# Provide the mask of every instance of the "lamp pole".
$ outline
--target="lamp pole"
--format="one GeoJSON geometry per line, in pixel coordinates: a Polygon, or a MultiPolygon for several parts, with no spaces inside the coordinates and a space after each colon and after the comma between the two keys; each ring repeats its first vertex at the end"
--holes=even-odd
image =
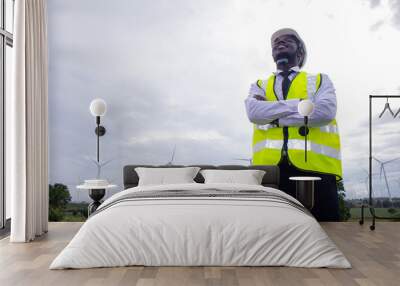
{"type": "Polygon", "coordinates": [[[99,133],[100,129],[100,116],[96,116],[96,122],[97,126],[96,130],[97,138],[97,160],[98,164],[100,162],[99,159],[99,145],[100,131],[99,133]]]}
{"type": "Polygon", "coordinates": [[[307,99],[305,100],[301,100],[298,104],[298,113],[304,117],[304,126],[300,127],[299,130],[299,134],[305,137],[305,149],[304,158],[306,163],[307,161],[307,136],[309,131],[308,128],[308,119],[309,115],[313,112],[314,108],[314,105],[311,100],[307,99]]]}
{"type": "Polygon", "coordinates": [[[308,116],[304,116],[305,132],[305,162],[307,162],[307,141],[308,129],[307,124],[308,126],[308,116]]]}
{"type": "MultiPolygon", "coordinates": [[[[95,133],[97,137],[97,178],[98,182],[100,175],[100,167],[101,169],[100,160],[100,149],[99,151],[100,145],[100,136],[102,136],[106,133],[106,129],[100,125],[101,120],[100,117],[105,115],[107,107],[106,102],[102,99],[98,98],[93,100],[90,104],[90,111],[92,115],[96,118],[96,124],[95,133]]],[[[107,185],[103,188],[89,188],[89,196],[94,200],[88,207],[88,213],[89,217],[93,212],[95,212],[98,207],[101,203],[101,199],[104,197],[107,185]]]]}

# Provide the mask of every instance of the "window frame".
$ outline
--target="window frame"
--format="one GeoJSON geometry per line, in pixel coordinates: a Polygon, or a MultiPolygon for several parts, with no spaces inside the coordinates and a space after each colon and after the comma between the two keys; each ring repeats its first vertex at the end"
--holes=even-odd
{"type": "MultiPolygon", "coordinates": [[[[7,46],[13,48],[13,33],[6,30],[6,26],[7,16],[6,6],[6,0],[0,0],[1,10],[0,33],[0,60],[1,64],[0,73],[0,237],[4,235],[9,232],[10,226],[10,219],[7,219],[6,214],[6,203],[5,172],[5,127],[6,129],[5,119],[6,81],[6,65],[7,56],[6,52],[7,46]]],[[[13,5],[12,12],[14,14],[15,0],[11,0],[13,5]]],[[[11,15],[12,19],[14,15],[11,15]]]]}

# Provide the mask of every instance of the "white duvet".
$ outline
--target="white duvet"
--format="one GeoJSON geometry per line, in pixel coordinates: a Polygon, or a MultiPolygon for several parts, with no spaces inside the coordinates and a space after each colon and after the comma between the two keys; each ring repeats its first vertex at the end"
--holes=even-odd
{"type": "MultiPolygon", "coordinates": [[[[133,201],[124,201],[111,206],[88,219],[71,241],[50,265],[50,269],[103,267],[135,265],[157,266],[275,266],[351,268],[350,264],[314,218],[290,205],[257,199],[235,198],[188,198],[184,199],[168,198],[133,201]]],[[[230,191],[247,189],[268,191],[284,196],[294,201],[293,198],[276,189],[251,185],[225,184],[195,184],[188,184],[136,187],[123,191],[109,198],[100,207],[130,192],[177,190],[200,190],[211,187],[230,191]]]]}

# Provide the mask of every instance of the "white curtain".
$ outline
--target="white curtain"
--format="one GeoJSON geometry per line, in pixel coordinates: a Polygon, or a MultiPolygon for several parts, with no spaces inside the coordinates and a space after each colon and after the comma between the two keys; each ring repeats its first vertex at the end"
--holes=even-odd
{"type": "Polygon", "coordinates": [[[8,114],[9,128],[5,136],[11,136],[9,141],[11,146],[5,146],[10,155],[6,166],[10,168],[9,175],[11,191],[11,233],[10,242],[26,242],[30,241],[46,232],[48,228],[48,71],[47,48],[47,27],[46,0],[15,0],[14,37],[14,58],[15,62],[13,76],[13,91],[10,101],[11,110],[8,114]]]}

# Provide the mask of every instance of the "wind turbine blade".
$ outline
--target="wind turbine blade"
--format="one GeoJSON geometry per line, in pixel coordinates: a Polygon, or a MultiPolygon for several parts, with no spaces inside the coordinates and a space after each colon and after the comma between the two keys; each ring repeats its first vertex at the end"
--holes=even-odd
{"type": "Polygon", "coordinates": [[[373,159],[380,163],[383,163],[381,161],[376,158],[377,157],[372,156],[373,159]]]}
{"type": "Polygon", "coordinates": [[[365,172],[366,176],[364,180],[367,180],[368,182],[369,177],[369,173],[366,169],[362,168],[361,169],[365,172]]]}
{"type": "Polygon", "coordinates": [[[392,159],[388,161],[383,162],[383,164],[386,164],[397,160],[400,159],[400,157],[398,158],[392,159]]]}
{"type": "Polygon", "coordinates": [[[386,173],[384,166],[382,166],[384,176],[387,190],[389,196],[389,200],[392,201],[392,199],[390,190],[387,178],[386,173]]]}
{"type": "Polygon", "coordinates": [[[100,164],[102,167],[106,165],[112,161],[114,160],[112,159],[110,159],[100,164]]]}
{"type": "Polygon", "coordinates": [[[98,167],[99,166],[99,162],[97,162],[97,160],[91,158],[90,160],[98,167]]]}
{"type": "Polygon", "coordinates": [[[169,162],[168,161],[166,165],[172,165],[175,155],[176,148],[176,144],[175,143],[171,158],[171,159],[169,162]]]}
{"type": "Polygon", "coordinates": [[[172,156],[171,163],[173,162],[175,155],[176,149],[176,145],[175,143],[172,156]]]}

